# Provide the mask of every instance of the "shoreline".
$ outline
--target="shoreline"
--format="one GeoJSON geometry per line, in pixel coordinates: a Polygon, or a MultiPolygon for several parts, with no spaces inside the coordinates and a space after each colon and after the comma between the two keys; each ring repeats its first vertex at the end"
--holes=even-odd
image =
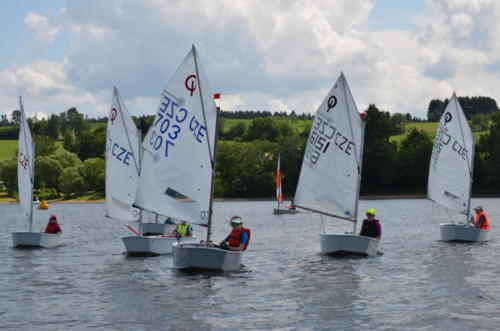
{"type": "MultiPolygon", "coordinates": [[[[360,200],[393,200],[418,199],[425,199],[427,198],[425,194],[409,194],[407,195],[370,195],[360,196],[360,200]]],[[[89,200],[83,200],[75,199],[52,201],[48,200],[47,203],[52,204],[101,204],[106,202],[105,198],[99,198],[101,199],[89,200]]],[[[268,198],[214,198],[214,201],[217,202],[260,201],[275,201],[275,197],[270,197],[268,198]]],[[[9,204],[19,204],[19,201],[11,198],[0,198],[0,205],[9,204]]],[[[471,198],[500,198],[500,195],[475,195],[471,198]]],[[[291,198],[285,198],[284,201],[291,201],[291,198]]]]}

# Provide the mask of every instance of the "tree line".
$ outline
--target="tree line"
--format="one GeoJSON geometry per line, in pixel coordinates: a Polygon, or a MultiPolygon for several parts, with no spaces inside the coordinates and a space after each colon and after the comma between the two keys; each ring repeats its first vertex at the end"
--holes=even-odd
{"type": "MultiPolygon", "coordinates": [[[[215,188],[216,197],[269,197],[274,195],[277,155],[281,155],[282,186],[285,196],[293,196],[297,184],[305,148],[309,133],[309,128],[294,126],[292,117],[285,119],[275,116],[256,117],[246,124],[241,122],[226,128],[227,117],[220,117],[215,188]]],[[[74,107],[67,111],[40,121],[29,120],[36,145],[35,176],[35,187],[40,197],[50,197],[78,195],[89,191],[104,196],[106,129],[105,125],[99,125],[94,129],[74,107]]],[[[406,132],[406,125],[414,119],[408,114],[391,113],[379,109],[373,104],[366,109],[366,125],[361,186],[361,194],[422,194],[426,192],[429,163],[433,142],[425,132],[412,128],[399,143],[389,140],[392,135],[406,132]]],[[[500,112],[486,115],[489,131],[482,134],[476,145],[473,193],[498,194],[500,189],[500,112]]],[[[17,152],[11,160],[0,162],[0,178],[10,195],[15,195],[17,190],[17,152]]],[[[153,116],[133,117],[144,136],[152,123],[153,116]]]]}
{"type": "MultiPolygon", "coordinates": [[[[462,108],[467,119],[469,120],[473,119],[477,115],[488,115],[499,111],[496,101],[490,97],[480,96],[470,97],[467,96],[463,97],[458,97],[459,102],[462,108]]],[[[449,101],[449,99],[442,100],[438,99],[432,99],[429,104],[427,114],[427,118],[429,122],[439,121],[449,101]]]]}

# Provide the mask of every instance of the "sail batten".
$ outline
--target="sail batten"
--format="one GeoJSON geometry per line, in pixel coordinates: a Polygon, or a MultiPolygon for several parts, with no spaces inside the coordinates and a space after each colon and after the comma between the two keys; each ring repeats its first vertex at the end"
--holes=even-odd
{"type": "Polygon", "coordinates": [[[143,152],[141,166],[141,174],[137,188],[135,203],[139,208],[175,218],[198,224],[208,224],[210,204],[212,169],[215,161],[213,157],[214,151],[217,111],[208,83],[195,50],[194,46],[184,59],[162,93],[155,118],[142,144],[143,152]],[[179,192],[178,196],[172,192],[179,192]]]}
{"type": "Polygon", "coordinates": [[[428,198],[448,209],[465,215],[469,215],[470,203],[470,190],[472,183],[473,155],[474,151],[474,140],[473,136],[462,109],[454,92],[440,120],[435,139],[432,152],[429,169],[428,190],[428,198]]]}
{"type": "Polygon", "coordinates": [[[353,98],[343,74],[341,74],[337,81],[318,108],[309,136],[303,161],[298,185],[294,201],[296,205],[302,208],[345,220],[355,221],[359,194],[359,180],[361,173],[361,163],[363,124],[353,98]]]}

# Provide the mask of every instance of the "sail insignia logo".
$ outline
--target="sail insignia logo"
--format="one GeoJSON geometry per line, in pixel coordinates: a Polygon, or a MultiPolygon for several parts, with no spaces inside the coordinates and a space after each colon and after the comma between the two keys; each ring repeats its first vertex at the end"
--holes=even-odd
{"type": "Polygon", "coordinates": [[[452,120],[452,116],[450,112],[447,112],[445,115],[445,124],[446,124],[452,120]]]}
{"type": "Polygon", "coordinates": [[[333,95],[329,97],[327,103],[328,107],[327,112],[328,112],[336,106],[338,101],[336,97],[334,96],[336,95],[333,95]]]}
{"type": "Polygon", "coordinates": [[[189,75],[185,80],[185,85],[186,89],[190,92],[190,96],[192,97],[194,92],[196,89],[196,75],[192,74],[193,75],[189,75]]]}

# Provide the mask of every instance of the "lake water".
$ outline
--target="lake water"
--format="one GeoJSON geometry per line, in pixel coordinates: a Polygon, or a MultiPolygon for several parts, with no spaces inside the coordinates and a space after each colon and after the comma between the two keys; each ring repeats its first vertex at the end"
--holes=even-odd
{"type": "MultiPolygon", "coordinates": [[[[66,237],[67,245],[53,249],[21,250],[12,248],[11,232],[25,229],[18,205],[0,205],[1,221],[5,231],[0,233],[0,328],[30,330],[81,330],[90,328],[128,330],[224,330],[247,329],[305,330],[354,329],[434,329],[451,330],[498,329],[500,322],[500,244],[498,226],[500,218],[500,199],[473,199],[473,204],[481,203],[489,214],[492,227],[489,242],[481,244],[454,244],[439,241],[439,223],[449,220],[450,215],[442,208],[427,200],[381,200],[361,201],[360,210],[375,208],[384,228],[379,250],[383,254],[368,258],[330,258],[319,254],[319,234],[322,230],[321,216],[307,212],[294,215],[272,215],[273,202],[215,202],[215,240],[220,240],[229,232],[228,217],[235,214],[241,215],[252,232],[252,242],[243,258],[244,266],[241,271],[230,273],[184,274],[173,269],[171,256],[130,258],[125,255],[120,237],[131,234],[122,223],[104,218],[105,204],[50,205],[49,211],[35,211],[35,229],[42,229],[50,213],[58,214],[66,237]]],[[[353,226],[349,223],[324,219],[326,231],[349,231],[353,226]]],[[[204,239],[205,229],[194,226],[197,236],[204,239]]]]}

